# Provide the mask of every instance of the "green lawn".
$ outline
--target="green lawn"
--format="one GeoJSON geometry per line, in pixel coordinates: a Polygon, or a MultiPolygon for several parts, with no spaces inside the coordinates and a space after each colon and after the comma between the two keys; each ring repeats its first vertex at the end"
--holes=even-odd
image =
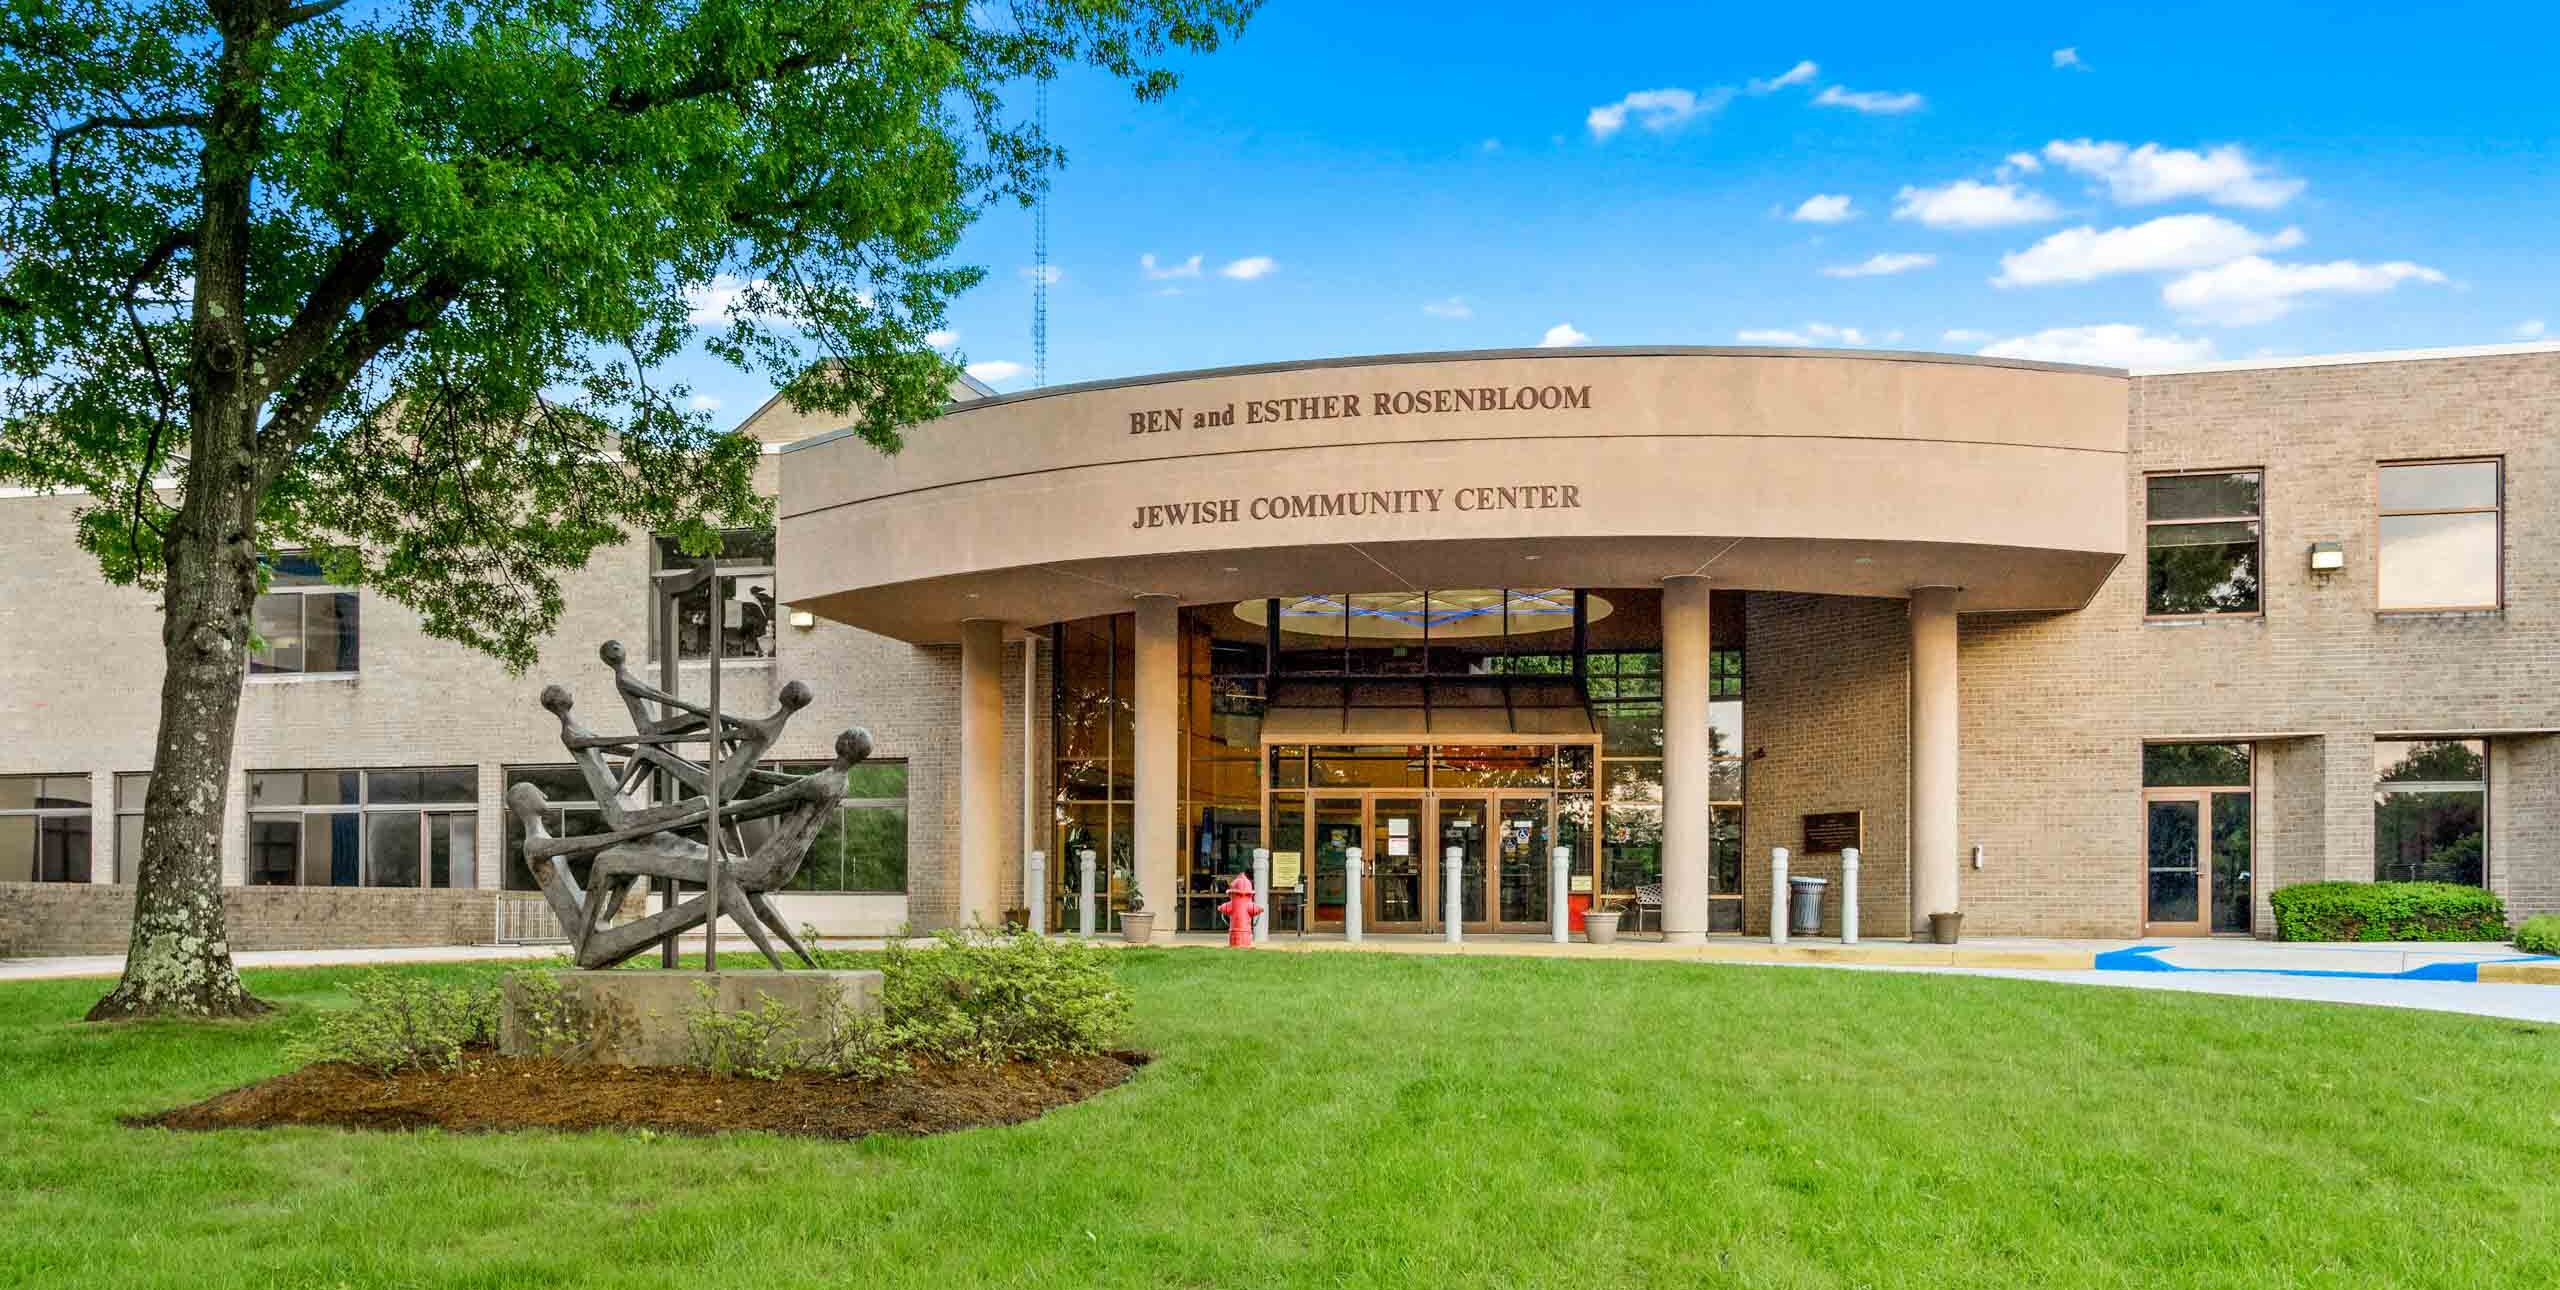
{"type": "Polygon", "coordinates": [[[634,1136],[404,1136],[305,1131],[191,1135],[121,1129],[114,1117],[187,1101],[283,1068],[282,1036],[331,997],[341,971],[251,973],[253,988],[289,1010],[260,1025],[102,1029],[74,1022],[102,982],[0,986],[0,1284],[87,1287],[519,1286],[772,1288],[827,1285],[1418,1286],[2551,1286],[2560,1283],[2560,1028],[2425,1014],[1961,978],[1651,963],[1232,953],[1204,949],[1128,953],[1139,1042],[1161,1056],[1126,1088],[1027,1125],[923,1140],[644,1139],[634,1136]]]}

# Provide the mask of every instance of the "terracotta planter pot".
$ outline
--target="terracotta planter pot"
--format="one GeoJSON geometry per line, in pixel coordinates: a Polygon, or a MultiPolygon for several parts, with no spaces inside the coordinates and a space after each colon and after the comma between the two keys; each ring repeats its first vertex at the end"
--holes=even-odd
{"type": "Polygon", "coordinates": [[[1952,945],[1958,943],[1962,916],[1961,912],[1944,912],[1929,914],[1930,935],[1932,943],[1942,945],[1952,945]]]}
{"type": "Polygon", "coordinates": [[[1606,945],[1615,942],[1622,914],[1618,911],[1608,911],[1592,910],[1583,915],[1587,942],[1596,945],[1606,945]]]}
{"type": "Polygon", "coordinates": [[[1124,942],[1130,944],[1146,944],[1152,940],[1157,913],[1151,911],[1125,911],[1121,916],[1121,929],[1124,942]]]}

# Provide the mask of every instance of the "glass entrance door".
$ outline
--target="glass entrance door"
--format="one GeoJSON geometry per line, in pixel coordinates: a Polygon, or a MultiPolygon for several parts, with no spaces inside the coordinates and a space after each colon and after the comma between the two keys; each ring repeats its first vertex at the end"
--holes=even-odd
{"type": "Polygon", "coordinates": [[[1313,861],[1313,922],[1316,927],[1338,930],[1344,926],[1347,904],[1346,855],[1351,848],[1365,846],[1365,801],[1358,797],[1316,797],[1313,802],[1309,836],[1313,861]]]}
{"type": "Polygon", "coordinates": [[[2212,933],[2246,934],[2252,929],[2252,878],[2251,795],[2248,791],[2152,790],[2145,799],[2146,839],[2145,933],[2197,935],[2212,933]]]}
{"type": "Polygon", "coordinates": [[[1382,797],[1373,800],[1372,849],[1368,851],[1367,929],[1385,932],[1419,932],[1433,919],[1434,911],[1429,902],[1434,885],[1423,850],[1423,800],[1418,797],[1382,797]]]}
{"type": "Polygon", "coordinates": [[[1550,800],[1547,796],[1501,798],[1496,838],[1497,922],[1506,930],[1545,930],[1549,924],[1550,849],[1550,800]]]}
{"type": "MultiPolygon", "coordinates": [[[[1487,887],[1488,806],[1485,798],[1442,795],[1437,802],[1437,844],[1433,862],[1445,883],[1446,856],[1453,847],[1460,855],[1460,902],[1462,927],[1478,930],[1486,923],[1487,887]]],[[[1433,909],[1435,925],[1446,926],[1442,908],[1433,909]]]]}

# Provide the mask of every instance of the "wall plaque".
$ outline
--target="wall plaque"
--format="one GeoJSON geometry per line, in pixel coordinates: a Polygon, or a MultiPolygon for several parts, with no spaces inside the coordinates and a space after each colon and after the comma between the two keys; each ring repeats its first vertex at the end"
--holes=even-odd
{"type": "Polygon", "coordinates": [[[1849,848],[1862,848],[1862,812],[1855,811],[1804,814],[1803,819],[1802,851],[1808,854],[1837,853],[1849,848]]]}

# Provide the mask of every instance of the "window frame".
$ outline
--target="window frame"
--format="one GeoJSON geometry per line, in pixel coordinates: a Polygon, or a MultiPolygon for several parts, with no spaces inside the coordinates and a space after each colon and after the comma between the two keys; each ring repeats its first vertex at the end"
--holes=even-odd
{"type": "Polygon", "coordinates": [[[139,857],[139,847],[151,770],[132,772],[116,772],[113,777],[113,829],[108,857],[109,871],[108,881],[112,883],[132,883],[137,876],[124,871],[123,856],[125,832],[128,827],[134,830],[137,861],[139,857]],[[124,805],[126,784],[138,781],[143,791],[135,806],[128,808],[124,805]]]}
{"type": "MultiPolygon", "coordinates": [[[[485,889],[479,855],[480,807],[479,767],[475,764],[446,763],[416,766],[263,768],[248,771],[251,795],[257,775],[355,774],[358,779],[354,803],[296,803],[262,806],[244,802],[244,853],[261,821],[279,822],[290,816],[297,826],[292,883],[256,883],[245,854],[241,886],[325,887],[346,890],[421,891],[485,889]],[[312,816],[351,816],[356,819],[357,883],[347,888],[305,882],[307,823],[312,816]],[[373,818],[405,812],[417,815],[419,880],[414,886],[374,883],[373,818]],[[394,774],[421,774],[442,771],[461,772],[470,776],[470,800],[397,801],[377,802],[374,797],[374,776],[394,774]],[[435,827],[439,821],[456,815],[470,818],[469,883],[449,882],[441,886],[433,882],[432,859],[435,827]]],[[[448,850],[449,877],[459,866],[461,857],[448,850]]]]}
{"type": "MultiPolygon", "coordinates": [[[[836,807],[839,817],[850,811],[895,809],[903,819],[901,832],[905,842],[900,865],[902,885],[896,888],[842,887],[819,888],[791,886],[778,890],[775,895],[846,896],[907,896],[910,890],[913,853],[913,772],[909,759],[901,757],[867,759],[854,768],[858,779],[863,769],[894,765],[899,768],[904,794],[897,798],[845,796],[836,807]]],[[[826,768],[830,763],[821,759],[785,759],[768,760],[759,767],[778,774],[804,776],[826,768]]]]}
{"type": "MultiPolygon", "coordinates": [[[[350,599],[355,639],[355,666],[342,669],[313,670],[306,666],[295,670],[258,670],[258,651],[251,651],[245,665],[247,679],[260,683],[290,683],[302,681],[347,679],[361,676],[363,627],[361,588],[330,583],[312,583],[260,590],[253,599],[251,610],[253,632],[258,603],[272,598],[295,597],[299,631],[305,642],[306,662],[310,632],[308,613],[310,598],[317,596],[345,596],[350,599]]],[[[285,548],[259,554],[262,568],[271,567],[273,562],[286,556],[308,556],[307,548],[285,548]]]]}
{"type": "Polygon", "coordinates": [[[30,856],[29,883],[52,885],[86,885],[96,882],[97,852],[94,824],[94,784],[88,772],[53,773],[27,772],[0,776],[0,780],[35,782],[37,801],[43,800],[46,781],[75,781],[90,793],[90,799],[75,806],[50,807],[39,805],[22,808],[0,807],[0,818],[32,820],[36,827],[29,839],[36,849],[30,856]],[[85,875],[79,878],[48,878],[43,876],[40,860],[44,837],[43,823],[50,820],[78,820],[86,854],[84,861],[85,875]]]}
{"type": "Polygon", "coordinates": [[[2210,621],[2264,619],[2267,605],[2267,548],[2268,470],[2262,465],[2146,471],[2142,476],[2143,622],[2186,623],[2210,621]],[[2151,607],[2149,570],[2152,532],[2155,528],[2241,522],[2253,525],[2256,535],[2257,604],[2253,610],[2215,610],[2173,613],[2155,612],[2151,607]],[[2161,520],[2153,518],[2150,493],[2154,480],[2244,474],[2257,476],[2259,512],[2255,515],[2196,517],[2161,520]]]}
{"type": "Polygon", "coordinates": [[[2421,736],[2376,737],[2372,742],[2377,752],[2385,744],[2420,745],[2435,743],[2479,743],[2480,774],[2478,781],[2382,780],[2378,760],[2373,772],[2374,820],[2373,845],[2378,849],[2373,861],[2373,881],[2436,881],[2431,879],[2396,879],[2383,876],[2379,845],[2379,816],[2385,797],[2398,794],[2478,792],[2480,833],[2479,889],[2494,892],[2493,817],[2492,791],[2495,774],[2495,739],[2485,735],[2443,734],[2421,736]]]}
{"type": "Polygon", "coordinates": [[[2376,503],[2371,518],[2373,561],[2373,611],[2379,616],[2504,612],[2505,606],[2505,487],[2507,480],[2504,455],[2491,453],[2443,457],[2382,459],[2375,464],[2376,503]],[[2494,517],[2495,590],[2492,602],[2466,605],[2387,606],[2382,603],[2383,520],[2414,516],[2469,515],[2486,513],[2494,517]],[[2387,510],[2381,503],[2382,472],[2396,468],[2484,464],[2496,467],[2496,494],[2490,506],[2405,510],[2387,510]]]}
{"type": "MultiPolygon", "coordinates": [[[[761,640],[768,648],[760,654],[722,653],[722,665],[773,666],[778,659],[782,625],[791,612],[778,601],[779,528],[733,528],[721,530],[723,552],[715,558],[718,568],[707,596],[715,606],[736,601],[723,601],[720,583],[736,582],[743,593],[750,584],[760,583],[774,600],[761,640]],[[761,557],[728,553],[740,538],[759,539],[772,554],[761,557]]],[[[661,663],[663,596],[658,576],[670,568],[672,534],[654,533],[649,536],[646,605],[647,666],[654,668],[661,663]]],[[[683,627],[679,603],[677,630],[678,666],[705,667],[711,662],[708,646],[699,654],[688,655],[681,652],[683,627]]]]}

